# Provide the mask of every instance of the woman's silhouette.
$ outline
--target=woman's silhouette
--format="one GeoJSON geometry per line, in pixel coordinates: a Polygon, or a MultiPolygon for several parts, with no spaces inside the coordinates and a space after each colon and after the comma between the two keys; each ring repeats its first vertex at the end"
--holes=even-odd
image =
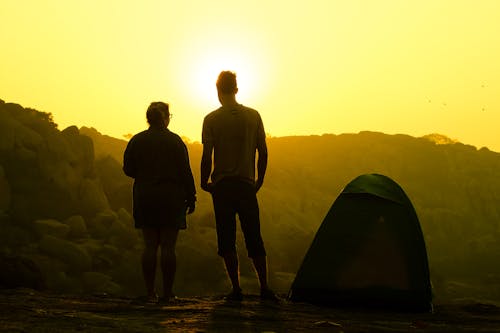
{"type": "Polygon", "coordinates": [[[178,231],[186,228],[186,213],[192,213],[195,208],[196,196],[194,182],[190,167],[187,149],[180,137],[167,129],[171,117],[168,104],[161,102],[153,102],[147,109],[146,115],[150,128],[131,137],[124,154],[123,169],[126,175],[134,178],[133,195],[133,212],[136,228],[142,229],[144,240],[144,250],[142,258],[142,268],[149,301],[156,302],[158,298],[154,287],[157,259],[157,249],[161,247],[161,267],[163,275],[163,296],[167,301],[175,297],[172,290],[176,268],[176,261],[175,248],[178,231]]]}

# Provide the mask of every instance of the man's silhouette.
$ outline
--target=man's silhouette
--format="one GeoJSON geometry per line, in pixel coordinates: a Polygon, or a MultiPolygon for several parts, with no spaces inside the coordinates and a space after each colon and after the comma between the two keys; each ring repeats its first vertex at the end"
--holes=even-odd
{"type": "Polygon", "coordinates": [[[222,71],[219,76],[216,84],[221,107],[207,115],[204,120],[202,133],[203,151],[201,166],[201,185],[202,189],[212,194],[215,213],[218,244],[218,254],[223,257],[233,290],[226,298],[230,300],[241,300],[243,296],[239,281],[239,273],[238,260],[235,243],[236,237],[236,214],[238,214],[245,240],[248,255],[252,260],[258,276],[261,289],[261,298],[276,300],[276,295],[268,288],[267,273],[267,262],[266,253],[260,230],[259,210],[256,193],[263,184],[267,163],[268,156],[262,119],[257,111],[237,103],[235,95],[238,91],[235,73],[228,71],[222,71]],[[256,151],[258,152],[257,173],[257,181],[255,177],[255,165],[256,151]],[[212,175],[212,152],[214,156],[214,167],[212,175]]]}

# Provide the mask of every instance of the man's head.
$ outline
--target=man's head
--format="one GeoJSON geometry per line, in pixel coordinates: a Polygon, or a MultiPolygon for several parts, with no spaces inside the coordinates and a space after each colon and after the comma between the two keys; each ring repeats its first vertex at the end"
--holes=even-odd
{"type": "Polygon", "coordinates": [[[149,106],[146,113],[147,120],[151,127],[167,127],[170,119],[169,106],[167,103],[161,102],[152,102],[149,106]]]}
{"type": "Polygon", "coordinates": [[[228,71],[222,71],[219,75],[216,84],[219,95],[232,95],[236,94],[238,90],[237,86],[236,75],[234,72],[228,71]]]}

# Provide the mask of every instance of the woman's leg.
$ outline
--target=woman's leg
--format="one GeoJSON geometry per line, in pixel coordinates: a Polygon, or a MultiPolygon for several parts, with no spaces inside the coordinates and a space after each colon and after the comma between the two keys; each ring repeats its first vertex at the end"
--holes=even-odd
{"type": "Polygon", "coordinates": [[[174,295],[172,289],[174,281],[176,270],[176,255],[175,250],[178,233],[178,229],[165,227],[161,229],[160,234],[161,256],[161,266],[163,278],[163,294],[164,298],[168,299],[174,295]]]}
{"type": "Polygon", "coordinates": [[[143,275],[145,282],[148,298],[156,297],[156,294],[154,286],[155,277],[156,273],[157,255],[157,249],[160,244],[160,230],[156,228],[143,228],[144,247],[144,251],[142,257],[142,265],[143,275]]]}

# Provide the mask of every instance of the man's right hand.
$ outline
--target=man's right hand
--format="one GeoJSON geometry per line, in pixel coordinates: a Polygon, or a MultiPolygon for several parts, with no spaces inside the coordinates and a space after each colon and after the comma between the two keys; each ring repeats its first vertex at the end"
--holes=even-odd
{"type": "Polygon", "coordinates": [[[214,187],[213,183],[209,182],[210,183],[203,183],[201,184],[201,188],[205,191],[211,193],[213,192],[213,187],[214,187]]]}

